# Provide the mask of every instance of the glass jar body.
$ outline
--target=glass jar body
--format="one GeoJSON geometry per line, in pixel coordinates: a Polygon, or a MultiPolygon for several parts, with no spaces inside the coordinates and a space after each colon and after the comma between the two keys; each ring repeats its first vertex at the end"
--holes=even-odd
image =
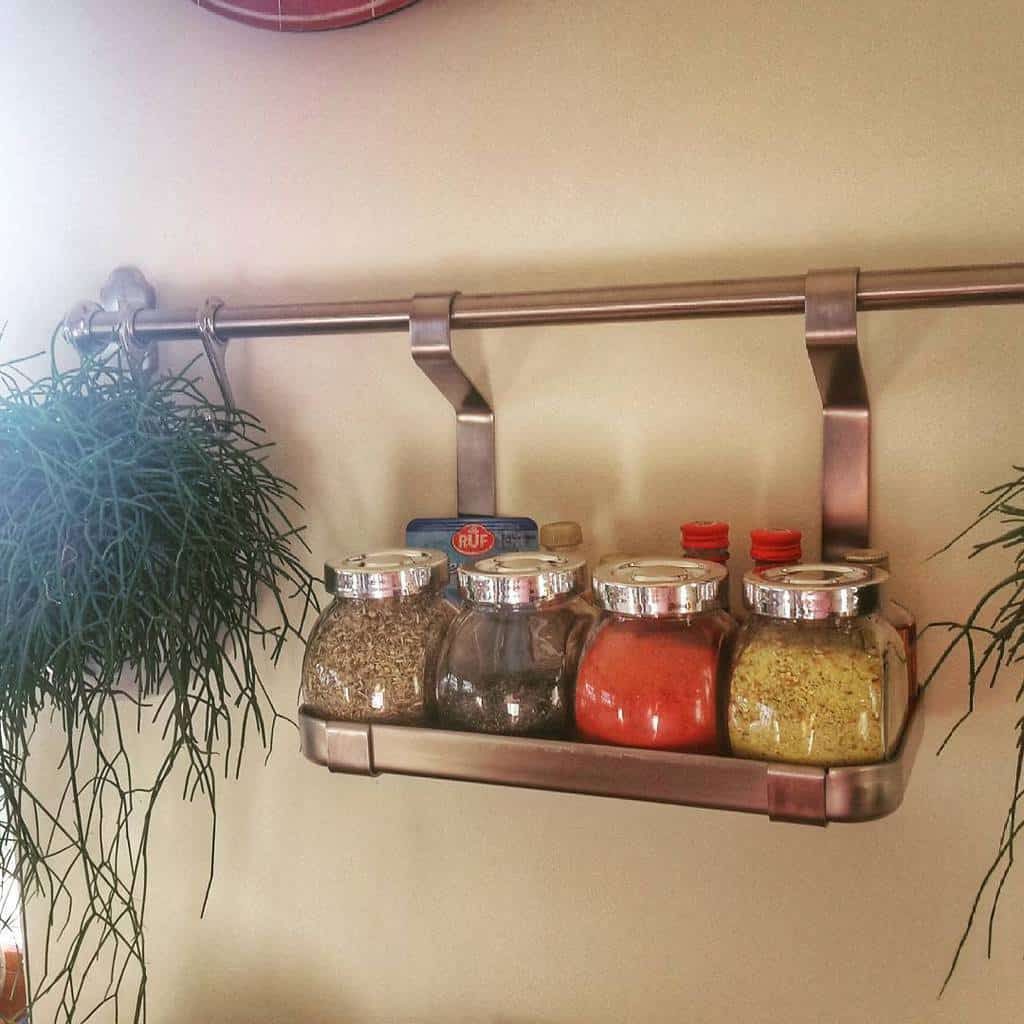
{"type": "Polygon", "coordinates": [[[358,598],[336,597],[317,622],[307,644],[302,673],[302,702],[307,709],[322,717],[396,724],[425,724],[432,718],[433,706],[431,683],[444,634],[455,613],[438,590],[411,595],[382,598],[358,598]]]}
{"type": "Polygon", "coordinates": [[[617,745],[716,754],[722,746],[718,695],[728,663],[728,650],[736,625],[727,613],[718,609],[685,617],[648,618],[625,616],[605,611],[588,638],[577,677],[575,708],[577,734],[583,740],[617,745]]]}
{"type": "Polygon", "coordinates": [[[495,734],[557,738],[567,736],[571,729],[572,690],[581,647],[594,614],[590,606],[577,595],[526,605],[490,605],[467,599],[447,633],[437,664],[436,691],[438,722],[442,727],[495,734]]]}
{"type": "Polygon", "coordinates": [[[908,668],[909,702],[913,705],[919,693],[919,685],[917,667],[917,627],[915,618],[908,608],[896,601],[890,599],[883,607],[883,615],[894,626],[902,641],[907,661],[908,668]]]}
{"type": "Polygon", "coordinates": [[[879,614],[796,622],[752,613],[741,628],[733,654],[726,716],[730,748],[736,756],[823,766],[849,765],[883,760],[897,745],[908,711],[908,672],[904,648],[896,629],[879,614]]]}
{"type": "MultiPolygon", "coordinates": [[[[685,557],[709,561],[721,565],[728,571],[730,554],[729,548],[709,549],[684,546],[682,550],[685,557]]],[[[722,609],[728,613],[731,611],[730,580],[728,576],[722,585],[721,600],[722,609]]]]}

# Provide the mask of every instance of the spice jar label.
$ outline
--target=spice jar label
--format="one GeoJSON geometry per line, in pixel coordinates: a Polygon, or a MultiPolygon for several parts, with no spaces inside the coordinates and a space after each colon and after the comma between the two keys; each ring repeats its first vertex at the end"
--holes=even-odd
{"type": "Polygon", "coordinates": [[[451,543],[452,547],[460,554],[473,557],[479,557],[493,549],[495,542],[495,535],[483,524],[472,523],[461,528],[452,536],[451,543]]]}
{"type": "Polygon", "coordinates": [[[406,545],[417,548],[427,548],[444,552],[448,559],[449,583],[444,596],[453,604],[461,604],[457,581],[457,568],[487,555],[499,555],[517,551],[536,550],[538,543],[538,528],[535,520],[525,517],[474,516],[470,517],[417,518],[409,522],[406,528],[406,545]]]}

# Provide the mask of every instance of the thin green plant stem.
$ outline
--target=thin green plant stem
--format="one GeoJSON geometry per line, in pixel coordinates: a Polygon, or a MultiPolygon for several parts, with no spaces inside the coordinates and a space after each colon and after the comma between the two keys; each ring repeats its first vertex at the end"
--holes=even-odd
{"type": "MultiPolygon", "coordinates": [[[[983,492],[986,500],[975,520],[935,555],[947,551],[981,525],[997,519],[1000,529],[995,535],[974,544],[967,557],[972,558],[994,549],[1007,553],[1010,562],[995,582],[984,589],[964,622],[947,621],[931,623],[926,630],[943,629],[950,635],[923,685],[928,686],[954,653],[964,650],[967,660],[967,708],[950,729],[936,753],[941,754],[976,708],[977,687],[983,683],[992,689],[1006,672],[1021,673],[1015,699],[1019,704],[1024,698],[1024,510],[1016,500],[1024,493],[1024,467],[1013,466],[1016,478],[983,492]]],[[[1024,794],[1024,714],[1015,723],[1012,794],[1002,826],[995,855],[978,888],[941,989],[944,993],[956,970],[973,929],[982,901],[994,882],[986,929],[986,956],[992,957],[997,916],[1008,880],[1015,865],[1015,842],[1024,824],[1018,820],[1018,805],[1024,794]]]]}

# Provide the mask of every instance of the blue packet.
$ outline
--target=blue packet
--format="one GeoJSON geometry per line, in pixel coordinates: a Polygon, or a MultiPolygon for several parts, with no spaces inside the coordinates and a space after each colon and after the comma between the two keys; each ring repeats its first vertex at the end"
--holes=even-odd
{"type": "Polygon", "coordinates": [[[429,517],[413,519],[406,527],[406,546],[412,548],[429,548],[443,552],[447,556],[450,579],[445,591],[446,598],[456,605],[461,604],[456,571],[458,566],[476,561],[482,558],[514,551],[536,550],[538,546],[538,528],[535,520],[525,517],[491,516],[466,516],[462,517],[429,517]]]}

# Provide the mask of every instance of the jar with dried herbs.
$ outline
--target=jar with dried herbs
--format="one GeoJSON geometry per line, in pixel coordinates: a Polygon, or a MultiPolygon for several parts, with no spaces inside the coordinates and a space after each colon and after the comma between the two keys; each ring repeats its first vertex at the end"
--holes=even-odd
{"type": "Polygon", "coordinates": [[[302,701],[305,709],[326,718],[399,724],[426,724],[432,716],[432,681],[439,649],[454,612],[442,595],[447,578],[447,559],[440,551],[399,549],[351,556],[325,566],[325,586],[334,599],[318,621],[307,643],[302,676],[302,701]]]}
{"type": "Polygon", "coordinates": [[[540,551],[504,554],[459,567],[459,585],[464,604],[448,632],[438,663],[436,687],[439,724],[448,728],[517,736],[558,737],[567,735],[571,726],[572,690],[580,648],[595,613],[580,596],[588,583],[584,559],[540,551]]]}
{"type": "Polygon", "coordinates": [[[732,661],[726,719],[732,753],[742,757],[825,766],[849,765],[883,760],[896,748],[908,711],[908,678],[906,654],[897,631],[878,612],[880,586],[889,577],[881,568],[822,564],[757,569],[744,576],[744,602],[750,614],[740,631],[732,661]]]}

